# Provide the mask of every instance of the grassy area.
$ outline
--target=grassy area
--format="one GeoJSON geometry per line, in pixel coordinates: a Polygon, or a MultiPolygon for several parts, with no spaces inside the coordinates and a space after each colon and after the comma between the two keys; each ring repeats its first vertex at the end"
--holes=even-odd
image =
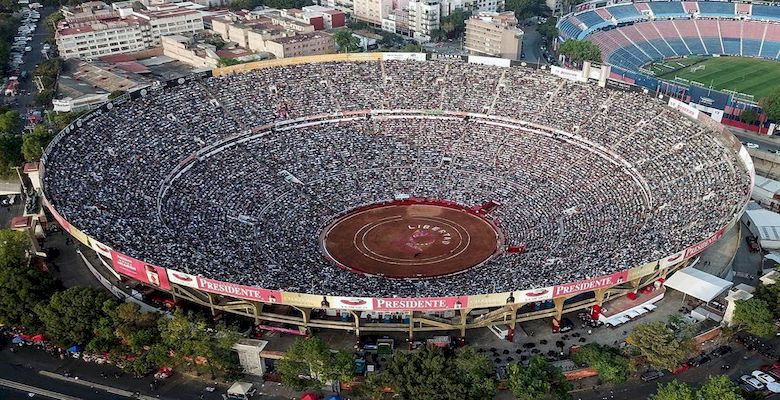
{"type": "Polygon", "coordinates": [[[780,86],[780,62],[754,58],[732,57],[690,57],[683,59],[667,60],[653,64],[650,68],[658,77],[668,80],[673,80],[677,77],[690,81],[695,81],[704,86],[720,90],[725,89],[752,95],[757,100],[765,96],[773,90],[780,86]]]}

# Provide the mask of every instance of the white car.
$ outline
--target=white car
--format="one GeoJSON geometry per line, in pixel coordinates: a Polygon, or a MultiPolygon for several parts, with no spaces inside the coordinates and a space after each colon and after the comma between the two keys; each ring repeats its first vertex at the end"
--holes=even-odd
{"type": "Polygon", "coordinates": [[[752,376],[759,380],[763,384],[767,385],[776,381],[776,379],[764,372],[759,370],[756,370],[752,372],[752,376]]]}
{"type": "Polygon", "coordinates": [[[28,46],[24,48],[25,53],[26,52],[28,52],[32,51],[32,47],[30,46],[28,46]]]}
{"type": "Polygon", "coordinates": [[[756,378],[750,375],[744,375],[740,377],[740,381],[741,381],[747,385],[757,390],[762,390],[765,388],[765,384],[760,381],[756,378]]]}
{"type": "Polygon", "coordinates": [[[759,145],[751,142],[745,142],[744,144],[747,148],[752,149],[758,149],[759,147],[759,145]]]}

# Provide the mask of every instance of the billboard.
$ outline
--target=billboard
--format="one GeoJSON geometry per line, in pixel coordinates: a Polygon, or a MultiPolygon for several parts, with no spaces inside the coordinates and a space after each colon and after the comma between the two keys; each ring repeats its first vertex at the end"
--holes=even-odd
{"type": "Polygon", "coordinates": [[[90,245],[93,250],[103,256],[107,257],[111,257],[111,249],[107,246],[97,241],[92,238],[90,238],[90,245]]]}
{"type": "Polygon", "coordinates": [[[672,108],[693,119],[698,119],[700,111],[694,107],[690,105],[671,97],[669,99],[668,105],[672,108]]]}
{"type": "Polygon", "coordinates": [[[690,97],[690,102],[717,109],[722,110],[730,103],[731,95],[707,88],[691,85],[688,90],[688,94],[690,97]]]}
{"type": "Polygon", "coordinates": [[[559,285],[555,286],[553,292],[553,297],[572,296],[582,293],[598,289],[614,286],[626,282],[628,278],[628,270],[624,270],[613,274],[584,280],[577,282],[559,285]]]}
{"type": "Polygon", "coordinates": [[[148,284],[167,290],[171,288],[166,271],[164,268],[145,263],[139,260],[111,250],[110,253],[114,270],[118,273],[148,284]]]}
{"type": "Polygon", "coordinates": [[[551,73],[556,76],[569,80],[577,82],[587,82],[588,78],[584,76],[584,72],[579,70],[575,70],[562,68],[557,66],[551,66],[551,73]]]}
{"type": "Polygon", "coordinates": [[[287,305],[309,308],[322,308],[322,304],[323,296],[311,294],[291,292],[282,292],[282,302],[287,305]]]}
{"type": "Polygon", "coordinates": [[[719,240],[724,236],[725,232],[725,226],[717,231],[710,237],[698,243],[693,245],[685,250],[684,258],[687,259],[696,255],[700,253],[705,250],[705,249],[719,240]]]}
{"type": "Polygon", "coordinates": [[[198,276],[196,279],[198,289],[217,294],[253,301],[276,303],[280,302],[282,298],[281,292],[273,290],[259,288],[224,282],[198,276]]]}
{"type": "Polygon", "coordinates": [[[682,251],[671,255],[664,258],[659,261],[660,268],[667,268],[681,262],[685,260],[685,253],[686,252],[682,251]]]}
{"type": "Polygon", "coordinates": [[[468,296],[460,297],[441,297],[419,298],[372,298],[373,307],[372,309],[376,311],[393,311],[416,310],[426,311],[447,310],[466,308],[468,305],[468,296]]]}
{"type": "Polygon", "coordinates": [[[198,289],[197,276],[189,274],[169,269],[167,269],[169,282],[182,286],[194,288],[198,289]]]}
{"type": "Polygon", "coordinates": [[[351,297],[331,296],[326,297],[331,308],[337,309],[352,310],[359,310],[364,311],[373,309],[373,304],[371,298],[359,297],[351,297]]]}

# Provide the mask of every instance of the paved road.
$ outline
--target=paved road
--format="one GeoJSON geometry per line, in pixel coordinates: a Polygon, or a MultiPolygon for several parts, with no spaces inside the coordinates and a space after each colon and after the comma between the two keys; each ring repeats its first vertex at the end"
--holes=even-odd
{"type": "Polygon", "coordinates": [[[542,36],[536,31],[537,24],[532,22],[527,26],[521,26],[520,28],[524,31],[523,42],[523,52],[525,55],[524,61],[537,64],[548,64],[542,54],[541,46],[542,44],[542,36]]]}
{"type": "Polygon", "coordinates": [[[773,137],[762,137],[756,134],[749,134],[740,132],[732,131],[736,137],[737,136],[742,142],[749,142],[754,143],[760,145],[759,150],[768,151],[780,151],[780,144],[777,139],[773,139],[773,137]]]}
{"type": "Polygon", "coordinates": [[[25,53],[23,57],[24,63],[20,67],[20,71],[27,70],[29,75],[28,78],[21,81],[19,94],[13,98],[9,97],[3,97],[3,101],[21,114],[26,116],[26,112],[29,108],[34,107],[34,95],[36,92],[36,87],[32,79],[32,74],[35,68],[41,61],[45,60],[45,56],[41,52],[44,42],[49,37],[49,32],[45,25],[45,18],[54,12],[56,8],[52,6],[48,6],[38,10],[40,14],[40,19],[36,28],[32,35],[33,39],[29,44],[33,48],[31,52],[25,53]]]}
{"type": "Polygon", "coordinates": [[[33,393],[38,397],[66,400],[75,400],[79,399],[90,400],[110,400],[120,398],[118,396],[80,385],[68,383],[45,377],[37,373],[34,369],[28,368],[20,364],[10,364],[3,361],[0,365],[0,385],[2,389],[0,393],[0,399],[4,399],[2,393],[10,393],[8,399],[19,398],[29,398],[28,393],[33,393]],[[24,397],[17,397],[22,393],[24,397]]]}

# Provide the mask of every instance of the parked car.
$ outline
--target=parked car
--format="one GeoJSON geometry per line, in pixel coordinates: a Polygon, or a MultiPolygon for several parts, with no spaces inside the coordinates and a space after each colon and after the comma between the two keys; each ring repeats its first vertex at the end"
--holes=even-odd
{"type": "Polygon", "coordinates": [[[757,391],[759,390],[763,390],[765,387],[764,383],[763,383],[756,378],[750,375],[744,375],[739,378],[741,382],[757,391]]]}
{"type": "Polygon", "coordinates": [[[718,358],[723,356],[731,352],[732,348],[728,345],[724,345],[717,348],[710,353],[711,357],[714,358],[718,358]]]}
{"type": "Polygon", "coordinates": [[[711,361],[711,359],[708,355],[704,354],[700,354],[699,356],[695,357],[688,361],[688,364],[692,367],[697,367],[711,361]]]}
{"type": "Polygon", "coordinates": [[[561,319],[560,324],[560,328],[559,332],[562,333],[570,331],[575,328],[574,327],[574,323],[568,318],[565,317],[561,319]]]}
{"type": "Polygon", "coordinates": [[[747,148],[752,149],[758,149],[760,146],[758,144],[750,142],[743,142],[743,143],[747,148]]]}
{"type": "Polygon", "coordinates": [[[767,385],[771,383],[776,382],[776,379],[764,372],[759,370],[756,370],[752,372],[752,376],[759,380],[763,384],[767,385]]]}
{"type": "Polygon", "coordinates": [[[692,367],[687,363],[684,363],[682,364],[672,371],[673,374],[678,374],[683,372],[686,371],[692,367]]]}
{"type": "Polygon", "coordinates": [[[642,374],[640,377],[644,382],[649,382],[660,378],[664,376],[664,373],[660,371],[655,370],[651,370],[642,374]]]}

